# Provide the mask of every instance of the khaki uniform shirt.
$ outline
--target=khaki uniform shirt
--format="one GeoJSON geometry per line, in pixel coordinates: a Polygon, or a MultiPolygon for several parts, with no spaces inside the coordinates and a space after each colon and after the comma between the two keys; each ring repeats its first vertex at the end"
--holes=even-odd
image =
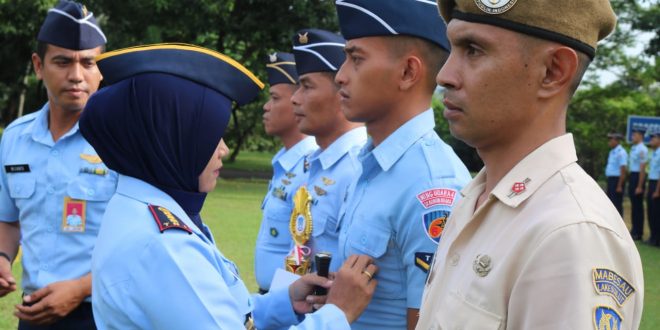
{"type": "Polygon", "coordinates": [[[486,176],[484,169],[460,192],[465,196],[455,208],[444,231],[425,289],[417,329],[637,329],[641,318],[644,291],[642,267],[639,254],[622,219],[602,190],[578,165],[572,135],[568,134],[549,141],[520,161],[497,185],[484,203],[475,211],[476,201],[485,188],[486,176]]]}

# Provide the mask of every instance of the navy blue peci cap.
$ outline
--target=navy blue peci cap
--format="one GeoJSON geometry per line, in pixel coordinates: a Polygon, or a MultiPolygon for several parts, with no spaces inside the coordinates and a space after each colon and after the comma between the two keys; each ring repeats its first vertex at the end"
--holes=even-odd
{"type": "Polygon", "coordinates": [[[345,39],[339,35],[328,31],[317,29],[303,29],[293,36],[293,53],[295,57],[297,73],[301,75],[312,72],[337,72],[341,66],[345,59],[344,47],[345,45],[345,39]]]}
{"type": "Polygon", "coordinates": [[[264,85],[255,75],[236,61],[225,55],[199,46],[183,44],[156,44],[133,47],[109,52],[97,56],[97,64],[104,78],[105,84],[111,84],[142,73],[163,73],[175,75],[214,89],[240,105],[247,104],[256,98],[264,85]]]}
{"type": "Polygon", "coordinates": [[[38,35],[37,40],[45,43],[72,50],[79,50],[92,49],[106,44],[107,40],[106,37],[98,25],[93,13],[87,11],[86,7],[76,2],[61,0],[55,7],[49,10],[45,20],[38,35]]]}
{"type": "Polygon", "coordinates": [[[282,83],[293,84],[298,84],[298,77],[294,55],[290,53],[276,52],[269,55],[267,60],[266,69],[268,77],[268,82],[271,86],[282,83]]]}
{"type": "Polygon", "coordinates": [[[437,5],[435,1],[425,0],[336,0],[336,5],[341,31],[345,38],[349,40],[358,38],[376,36],[406,35],[421,38],[433,43],[448,51],[450,47],[446,34],[446,25],[439,14],[437,5]]]}

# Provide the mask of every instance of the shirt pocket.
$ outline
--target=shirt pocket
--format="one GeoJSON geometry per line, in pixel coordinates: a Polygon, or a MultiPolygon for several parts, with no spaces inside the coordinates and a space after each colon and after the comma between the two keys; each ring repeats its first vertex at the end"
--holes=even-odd
{"type": "Polygon", "coordinates": [[[338,236],[337,229],[337,221],[335,217],[328,213],[324,212],[318,214],[316,218],[313,218],[313,225],[312,236],[316,238],[325,234],[333,236],[333,237],[338,236]]]}
{"type": "Polygon", "coordinates": [[[383,256],[387,250],[391,236],[390,231],[386,228],[379,228],[377,227],[369,228],[365,225],[355,226],[357,228],[351,228],[351,232],[348,243],[351,248],[351,254],[366,254],[374,258],[379,258],[383,256]]]}
{"type": "Polygon", "coordinates": [[[108,201],[114,193],[116,188],[116,181],[114,173],[108,173],[104,175],[100,175],[81,173],[68,184],[67,189],[67,193],[71,198],[79,200],[84,200],[96,202],[108,201]]]}
{"type": "Polygon", "coordinates": [[[7,177],[9,194],[11,198],[18,199],[25,199],[29,198],[33,195],[35,191],[36,181],[31,175],[23,174],[8,174],[7,177]]]}
{"type": "Polygon", "coordinates": [[[453,292],[447,295],[445,299],[445,303],[439,305],[444,307],[433,316],[434,326],[429,329],[453,330],[458,329],[483,330],[497,330],[503,328],[503,319],[497,315],[483,309],[467,301],[453,292]]]}
{"type": "Polygon", "coordinates": [[[264,241],[268,245],[281,248],[284,247],[288,248],[292,243],[289,227],[291,216],[291,209],[285,205],[279,205],[285,202],[271,201],[269,208],[263,211],[266,212],[265,221],[267,221],[265,228],[268,232],[268,239],[264,241]],[[279,203],[272,203],[277,202],[279,203]]]}

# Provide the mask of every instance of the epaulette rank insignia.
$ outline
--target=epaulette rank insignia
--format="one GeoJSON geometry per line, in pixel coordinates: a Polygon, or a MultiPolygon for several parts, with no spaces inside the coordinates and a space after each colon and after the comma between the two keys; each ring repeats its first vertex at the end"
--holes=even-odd
{"type": "Polygon", "coordinates": [[[169,229],[179,229],[187,232],[192,235],[192,230],[184,223],[177,217],[167,209],[163,207],[149,204],[148,206],[158,226],[161,233],[169,229]]]}

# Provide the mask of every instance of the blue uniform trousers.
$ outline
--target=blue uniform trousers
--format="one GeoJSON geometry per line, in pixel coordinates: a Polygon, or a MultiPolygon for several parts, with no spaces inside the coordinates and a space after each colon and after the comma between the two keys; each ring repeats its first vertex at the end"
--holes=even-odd
{"type": "Polygon", "coordinates": [[[96,328],[93,316],[91,303],[83,302],[75,309],[64,318],[50,325],[46,326],[33,325],[25,321],[19,321],[18,330],[96,330],[96,328]]]}
{"type": "Polygon", "coordinates": [[[647,217],[650,230],[651,234],[649,241],[652,244],[658,245],[660,237],[660,198],[653,198],[652,196],[656,188],[658,180],[649,180],[649,188],[647,194],[647,217]]]}
{"type": "MultiPolygon", "coordinates": [[[[643,235],[644,215],[644,208],[643,204],[644,196],[644,191],[640,195],[635,195],[635,190],[638,184],[639,178],[639,172],[631,172],[630,175],[629,187],[628,191],[631,202],[631,219],[632,225],[631,234],[633,239],[637,240],[641,239],[643,235]]],[[[642,185],[643,190],[645,189],[645,184],[642,185]]]]}
{"type": "Polygon", "coordinates": [[[623,218],[623,192],[625,189],[625,181],[623,188],[621,192],[617,192],[616,189],[620,177],[616,177],[608,176],[607,179],[607,195],[623,218]]]}

